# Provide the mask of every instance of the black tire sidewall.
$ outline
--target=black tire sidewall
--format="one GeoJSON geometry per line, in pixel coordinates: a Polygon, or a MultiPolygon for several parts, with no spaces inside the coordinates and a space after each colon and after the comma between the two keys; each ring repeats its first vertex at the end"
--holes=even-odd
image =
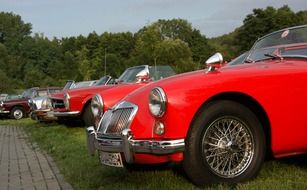
{"type": "Polygon", "coordinates": [[[186,140],[186,147],[184,159],[184,167],[187,174],[194,184],[204,186],[202,185],[207,185],[219,183],[224,183],[233,184],[251,179],[257,175],[264,159],[265,153],[265,139],[263,130],[261,124],[253,112],[252,112],[246,107],[236,102],[223,100],[224,101],[220,101],[212,102],[207,105],[202,109],[197,114],[189,130],[186,140]],[[250,164],[242,174],[233,178],[224,178],[217,175],[212,171],[206,161],[203,160],[201,146],[203,137],[208,126],[214,121],[218,118],[224,116],[233,116],[238,118],[246,124],[249,128],[254,139],[254,154],[250,164]]]}
{"type": "Polygon", "coordinates": [[[91,103],[89,103],[85,106],[84,111],[82,115],[82,119],[86,127],[90,126],[94,126],[94,119],[91,109],[91,103]]]}

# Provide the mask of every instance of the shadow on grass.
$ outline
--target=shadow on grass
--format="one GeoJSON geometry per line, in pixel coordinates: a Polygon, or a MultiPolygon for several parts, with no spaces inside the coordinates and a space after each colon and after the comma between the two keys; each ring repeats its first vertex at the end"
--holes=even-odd
{"type": "Polygon", "coordinates": [[[279,160],[277,160],[284,164],[291,165],[302,168],[303,169],[307,170],[307,154],[302,154],[304,155],[298,155],[285,158],[283,158],[279,160]]]}

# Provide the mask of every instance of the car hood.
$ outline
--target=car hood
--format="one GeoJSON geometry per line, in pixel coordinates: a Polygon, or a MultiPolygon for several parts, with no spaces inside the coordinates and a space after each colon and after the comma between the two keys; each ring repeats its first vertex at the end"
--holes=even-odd
{"type": "Polygon", "coordinates": [[[4,101],[2,102],[8,104],[22,102],[28,101],[29,98],[21,98],[19,99],[10,100],[4,101]]]}
{"type": "Polygon", "coordinates": [[[69,93],[71,95],[81,94],[91,92],[97,92],[97,91],[109,89],[118,86],[116,85],[106,85],[102,86],[94,86],[81,88],[71,89],[64,90],[60,92],[52,94],[51,97],[52,98],[57,99],[61,99],[63,98],[65,93],[69,93]]]}
{"type": "MultiPolygon", "coordinates": [[[[277,66],[280,61],[272,60],[268,60],[256,63],[236,65],[229,66],[225,66],[209,73],[208,70],[201,70],[180,74],[164,79],[152,83],[129,94],[126,99],[135,94],[140,94],[149,93],[144,91],[149,91],[156,87],[161,87],[165,90],[174,89],[174,84],[176,84],[178,93],[180,93],[180,89],[184,90],[191,88],[201,88],[206,87],[219,86],[223,85],[223,82],[230,81],[239,82],[243,78],[249,78],[256,77],[260,75],[269,75],[273,73],[271,72],[282,72],[287,69],[285,66],[277,66]],[[271,68],[274,67],[274,71],[271,68]]],[[[288,60],[289,64],[292,63],[288,60]]]]}

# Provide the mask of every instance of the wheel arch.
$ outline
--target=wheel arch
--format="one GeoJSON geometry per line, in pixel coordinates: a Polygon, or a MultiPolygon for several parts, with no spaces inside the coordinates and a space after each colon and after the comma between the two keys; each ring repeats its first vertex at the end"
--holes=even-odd
{"type": "Polygon", "coordinates": [[[251,110],[254,113],[261,123],[265,134],[266,146],[267,153],[266,154],[267,156],[272,157],[271,140],[271,126],[268,115],[262,105],[256,100],[252,97],[246,94],[238,92],[226,92],[218,94],[217,94],[213,96],[206,100],[198,110],[195,115],[192,121],[192,123],[193,123],[199,112],[206,107],[214,102],[221,100],[227,100],[236,102],[241,104],[245,106],[251,110]]]}

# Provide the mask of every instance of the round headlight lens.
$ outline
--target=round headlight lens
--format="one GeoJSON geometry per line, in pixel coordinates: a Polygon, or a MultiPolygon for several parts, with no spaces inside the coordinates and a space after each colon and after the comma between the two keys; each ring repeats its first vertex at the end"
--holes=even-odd
{"type": "Polygon", "coordinates": [[[149,95],[149,109],[152,115],[156,117],[162,117],[166,110],[166,106],[167,100],[166,95],[162,88],[158,87],[152,90],[149,95]]]}
{"type": "Polygon", "coordinates": [[[103,111],[103,109],[104,103],[102,98],[100,94],[96,94],[92,99],[91,103],[91,107],[92,113],[94,117],[95,118],[96,118],[102,115],[103,111]]]}
{"type": "Polygon", "coordinates": [[[64,96],[64,104],[66,109],[70,109],[70,97],[68,93],[65,93],[64,96]]]}
{"type": "Polygon", "coordinates": [[[51,108],[52,108],[52,102],[50,98],[48,96],[46,99],[46,109],[51,108]]]}
{"type": "Polygon", "coordinates": [[[45,109],[47,106],[47,98],[45,98],[42,100],[41,107],[43,109],[45,109]]]}

